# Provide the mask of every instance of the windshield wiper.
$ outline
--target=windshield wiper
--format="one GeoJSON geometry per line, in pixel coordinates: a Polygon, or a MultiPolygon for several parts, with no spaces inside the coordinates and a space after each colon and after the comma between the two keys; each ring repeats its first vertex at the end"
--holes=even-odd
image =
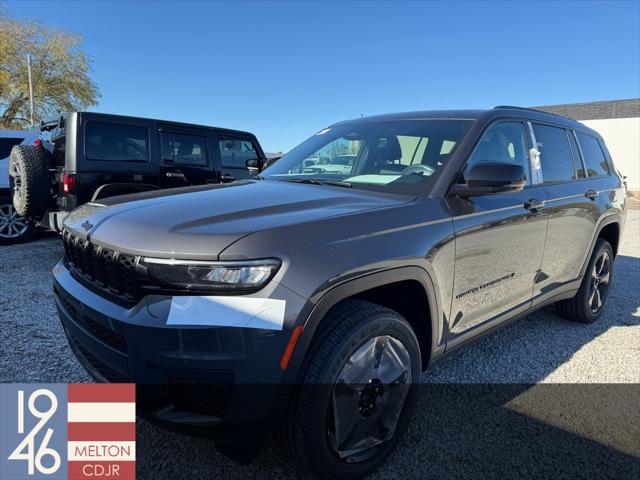
{"type": "Polygon", "coordinates": [[[310,184],[317,185],[323,185],[336,186],[348,188],[352,188],[352,183],[336,180],[325,180],[314,178],[297,178],[295,179],[282,179],[281,181],[296,183],[310,184]]]}

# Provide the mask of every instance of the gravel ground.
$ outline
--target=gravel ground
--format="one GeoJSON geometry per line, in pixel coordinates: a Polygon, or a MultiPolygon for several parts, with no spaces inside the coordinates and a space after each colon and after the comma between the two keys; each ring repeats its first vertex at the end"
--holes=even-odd
{"type": "MultiPolygon", "coordinates": [[[[594,325],[578,325],[560,319],[549,306],[445,358],[426,373],[415,418],[396,452],[373,478],[402,476],[406,478],[499,477],[640,478],[640,416],[636,410],[640,399],[640,210],[629,210],[625,233],[615,265],[614,280],[604,315],[594,325]]],[[[63,251],[58,237],[52,234],[43,234],[31,244],[0,248],[0,329],[0,382],[82,382],[90,379],[71,354],[53,307],[50,270],[63,251]]],[[[170,479],[181,478],[298,478],[292,464],[269,442],[253,464],[241,467],[217,453],[210,441],[168,433],[144,421],[138,421],[138,478],[170,479]]]]}

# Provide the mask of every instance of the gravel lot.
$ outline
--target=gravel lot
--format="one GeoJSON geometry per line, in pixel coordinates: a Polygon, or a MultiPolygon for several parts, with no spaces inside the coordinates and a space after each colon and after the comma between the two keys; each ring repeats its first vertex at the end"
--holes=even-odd
{"type": "MultiPolygon", "coordinates": [[[[426,373],[415,420],[389,462],[373,477],[382,479],[401,475],[405,478],[503,476],[573,478],[640,478],[640,414],[636,413],[640,398],[640,211],[631,209],[615,267],[614,281],[605,313],[596,324],[586,326],[570,323],[556,316],[552,307],[547,307],[449,356],[426,373]]],[[[0,248],[0,329],[0,382],[82,382],[90,380],[69,350],[54,309],[49,271],[62,252],[60,240],[53,234],[43,234],[31,244],[0,248]]],[[[138,478],[297,478],[294,468],[271,442],[250,466],[239,466],[219,455],[209,441],[169,434],[145,422],[138,421],[138,478]]]]}

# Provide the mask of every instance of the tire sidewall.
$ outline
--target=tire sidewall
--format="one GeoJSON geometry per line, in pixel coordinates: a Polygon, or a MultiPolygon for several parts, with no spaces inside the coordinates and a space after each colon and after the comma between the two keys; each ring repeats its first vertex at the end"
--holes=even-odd
{"type": "MultiPolygon", "coordinates": [[[[35,232],[36,228],[35,224],[33,220],[27,217],[23,217],[28,221],[28,228],[19,236],[10,238],[0,237],[0,245],[10,245],[24,242],[32,238],[35,232]]],[[[4,194],[0,194],[0,206],[8,205],[12,205],[11,194],[6,195],[4,194]]]]}
{"type": "Polygon", "coordinates": [[[606,240],[599,239],[584,276],[581,301],[585,316],[588,320],[588,323],[595,322],[603,312],[608,299],[614,272],[614,259],[612,247],[606,240]],[[607,291],[601,310],[595,314],[591,311],[591,307],[589,301],[589,291],[590,287],[591,273],[597,260],[604,251],[608,251],[610,258],[610,278],[609,283],[607,286],[607,291]]]}
{"type": "Polygon", "coordinates": [[[346,478],[358,478],[378,468],[393,450],[407,427],[417,400],[417,385],[420,381],[421,371],[421,362],[418,342],[412,329],[406,321],[393,312],[389,311],[355,329],[344,339],[326,367],[320,381],[315,385],[311,386],[314,390],[311,410],[314,412],[308,437],[307,455],[317,471],[324,471],[321,477],[346,478]],[[345,363],[358,348],[372,338],[381,335],[390,335],[403,343],[411,358],[412,384],[408,393],[393,437],[382,445],[371,458],[355,464],[348,464],[339,459],[330,447],[326,433],[328,409],[330,405],[333,386],[345,363]]]}
{"type": "Polygon", "coordinates": [[[9,174],[11,199],[17,213],[23,217],[38,218],[44,214],[49,207],[51,186],[49,180],[48,161],[44,149],[34,145],[16,145],[12,149],[9,161],[9,174]],[[18,169],[21,179],[21,193],[20,197],[15,197],[15,182],[14,177],[11,173],[18,169]]]}

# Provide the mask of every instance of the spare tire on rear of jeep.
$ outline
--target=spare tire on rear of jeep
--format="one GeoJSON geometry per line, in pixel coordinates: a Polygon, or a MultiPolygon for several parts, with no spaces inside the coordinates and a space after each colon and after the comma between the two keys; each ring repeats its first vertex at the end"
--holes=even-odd
{"type": "Polygon", "coordinates": [[[43,148],[36,145],[17,145],[12,148],[9,164],[9,175],[13,206],[18,214],[25,217],[39,218],[46,212],[50,201],[50,184],[47,158],[43,148]]]}

